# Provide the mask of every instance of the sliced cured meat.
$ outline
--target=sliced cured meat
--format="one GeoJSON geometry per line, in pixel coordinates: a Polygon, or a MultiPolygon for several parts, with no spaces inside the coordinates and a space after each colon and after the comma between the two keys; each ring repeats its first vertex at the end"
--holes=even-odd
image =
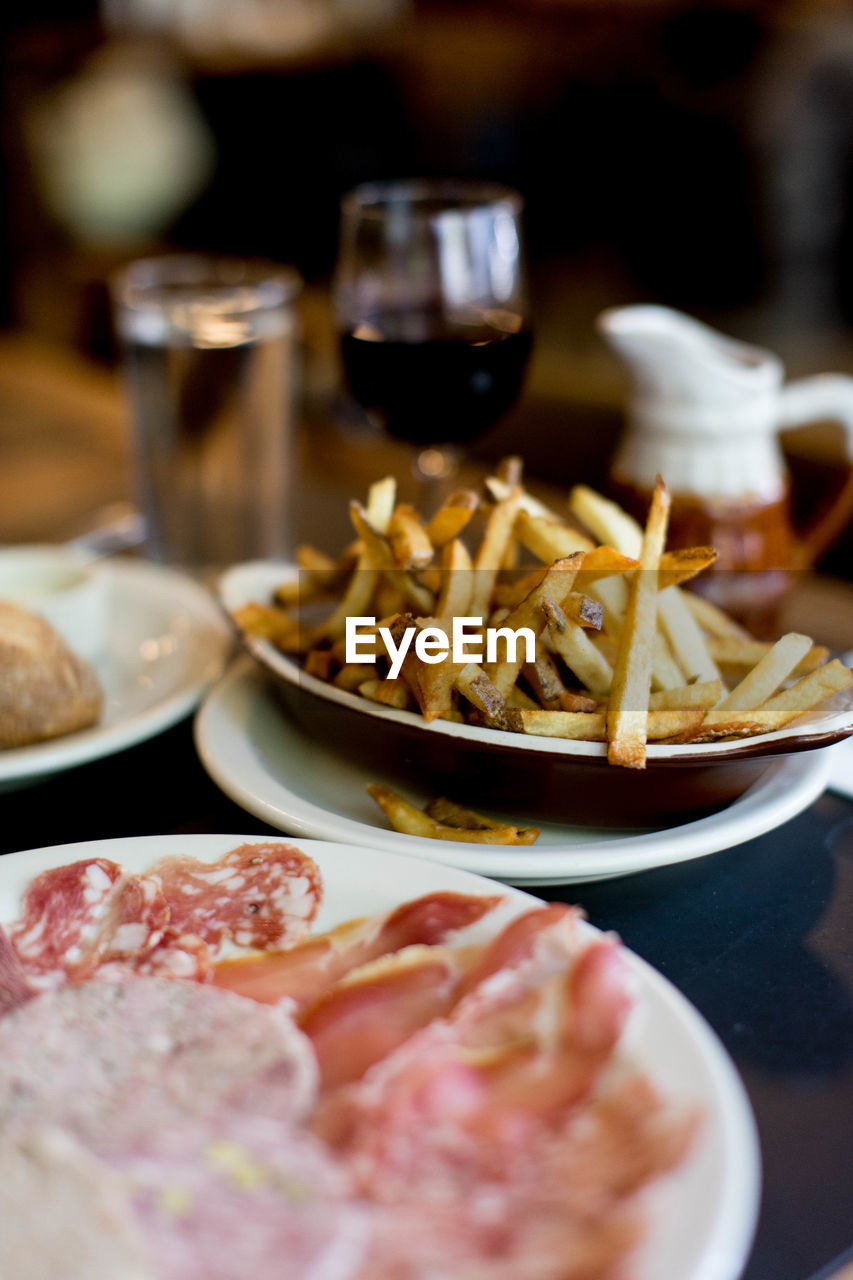
{"type": "Polygon", "coordinates": [[[114,887],[123,874],[118,864],[103,858],[82,860],[43,872],[31,881],[23,897],[20,918],[10,929],[10,938],[31,979],[43,987],[64,981],[69,969],[81,960],[84,949],[96,936],[114,887]]]}
{"type": "Polygon", "coordinates": [[[406,902],[388,914],[367,919],[349,921],[326,933],[308,938],[282,951],[262,955],[228,958],[217,964],[213,978],[215,984],[265,1003],[275,1003],[285,997],[292,999],[298,1007],[312,1000],[355,968],[411,945],[439,945],[481,920],[504,899],[499,895],[471,895],[445,891],[431,894],[406,902]]]}
{"type": "Polygon", "coordinates": [[[684,1155],[695,1129],[695,1117],[666,1107],[646,1082],[634,1077],[613,1088],[552,1130],[540,1126],[501,1163],[486,1168],[459,1139],[447,1147],[443,1162],[426,1178],[416,1170],[411,1179],[390,1184],[377,1196],[372,1252],[359,1280],[428,1280],[435,1276],[452,1276],[459,1280],[625,1280],[631,1252],[643,1236],[647,1206],[637,1192],[676,1165],[684,1155]]]}
{"type": "Polygon", "coordinates": [[[513,920],[485,947],[477,964],[473,966],[460,987],[459,998],[483,984],[495,973],[530,968],[529,978],[534,982],[564,966],[576,944],[576,925],[581,913],[575,908],[561,904],[551,904],[524,913],[513,920]]]}
{"type": "Polygon", "coordinates": [[[213,971],[213,959],[210,949],[202,939],[193,934],[180,934],[167,927],[154,947],[137,954],[101,964],[92,977],[97,980],[116,981],[131,976],[152,976],[179,979],[200,983],[208,980],[213,971]]]}
{"type": "Polygon", "coordinates": [[[418,1029],[450,1012],[467,959],[465,951],[441,947],[413,946],[355,970],[325,992],[303,1011],[298,1023],[311,1040],[317,1057],[322,1089],[330,1090],[358,1079],[370,1066],[384,1058],[418,1029]]]}
{"type": "Polygon", "coordinates": [[[84,958],[81,966],[74,970],[75,977],[81,976],[87,961],[90,971],[105,963],[140,960],[159,945],[170,918],[169,908],[159,882],[151,876],[124,874],[114,887],[109,899],[95,939],[87,949],[84,945],[84,958]]]}
{"type": "Polygon", "coordinates": [[[20,920],[13,927],[10,937],[33,983],[43,988],[59,985],[65,980],[80,981],[90,978],[101,964],[138,961],[160,942],[170,913],[159,882],[151,877],[124,873],[118,864],[103,858],[83,860],[44,872],[31,882],[24,895],[20,920]]]}
{"type": "Polygon", "coordinates": [[[129,1200],[117,1182],[115,1172],[96,1159],[70,1135],[60,1130],[41,1128],[27,1134],[0,1138],[0,1275],[17,1280],[44,1280],[48,1277],[64,1280],[155,1280],[158,1274],[146,1249],[129,1200]]]}
{"type": "Polygon", "coordinates": [[[696,1118],[666,1106],[646,1081],[608,1072],[631,1004],[631,973],[617,944],[605,937],[581,949],[568,971],[554,973],[537,989],[512,980],[501,984],[501,970],[484,979],[492,1001],[478,1005],[489,1031],[467,1046],[474,1023],[471,1003],[464,1019],[435,1020],[366,1072],[362,1079],[329,1095],[312,1122],[350,1168],[359,1190],[376,1206],[375,1237],[361,1280],[427,1280],[440,1275],[462,1280],[611,1280],[624,1277],[625,1254],[639,1237],[644,1210],[635,1193],[682,1158],[696,1118]],[[491,1016],[502,1003],[507,1017],[491,1016]]]}
{"type": "Polygon", "coordinates": [[[195,934],[181,934],[169,927],[164,933],[159,943],[153,950],[137,959],[134,965],[134,971],[141,975],[179,978],[196,982],[205,982],[212,972],[213,960],[209,946],[195,934]]]}
{"type": "Polygon", "coordinates": [[[226,1107],[288,1121],[303,1117],[314,1103],[317,1070],[310,1044],[285,1013],[212,988],[155,977],[131,977],[119,982],[99,981],[61,987],[38,996],[0,1021],[0,1125],[41,1122],[67,1128],[98,1153],[126,1143],[147,1129],[167,1126],[175,1116],[211,1116],[226,1107]]]}
{"type": "Polygon", "coordinates": [[[212,1120],[185,1119],[146,1135],[140,1144],[116,1154],[112,1162],[130,1183],[133,1205],[145,1239],[156,1247],[158,1280],[339,1280],[354,1276],[365,1256],[370,1220],[368,1209],[356,1202],[346,1170],[311,1136],[279,1121],[224,1113],[212,1120]]]}
{"type": "Polygon", "coordinates": [[[169,925],[177,934],[194,934],[214,949],[227,939],[241,946],[265,949],[279,947],[304,935],[315,917],[322,899],[322,883],[319,869],[309,856],[283,842],[246,843],[213,863],[204,863],[188,856],[167,857],[153,866],[148,873],[160,883],[170,912],[169,925]]]}
{"type": "Polygon", "coordinates": [[[435,1148],[441,1165],[444,1141],[461,1142],[482,1155],[493,1145],[500,1165],[539,1123],[553,1123],[590,1094],[615,1052],[631,1007],[632,976],[618,944],[605,937],[582,949],[567,972],[558,972],[533,988],[517,982],[513,973],[489,975],[487,990],[471,993],[446,1020],[434,1020],[369,1069],[362,1079],[327,1096],[314,1118],[314,1129],[332,1144],[375,1162],[377,1185],[414,1176],[416,1166],[423,1173],[435,1148]]]}
{"type": "Polygon", "coordinates": [[[0,1017],[29,1000],[34,992],[28,981],[19,957],[4,929],[0,925],[0,1017]]]}

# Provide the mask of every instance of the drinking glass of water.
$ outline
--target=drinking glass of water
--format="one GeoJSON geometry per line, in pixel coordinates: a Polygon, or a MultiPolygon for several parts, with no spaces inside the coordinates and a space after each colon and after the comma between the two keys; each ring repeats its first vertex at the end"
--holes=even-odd
{"type": "Polygon", "coordinates": [[[142,260],[130,264],[114,281],[113,298],[131,415],[135,485],[147,532],[147,552],[153,559],[201,571],[252,558],[285,555],[289,549],[289,507],[293,453],[291,440],[296,350],[295,302],[302,282],[292,268],[182,254],[142,260]]]}
{"type": "Polygon", "coordinates": [[[342,200],[340,242],[334,290],[344,372],[351,395],[383,430],[418,447],[416,473],[422,481],[451,474],[463,446],[484,434],[517,399],[532,343],[521,227],[522,200],[517,192],[491,183],[422,181],[363,184],[342,200]]]}

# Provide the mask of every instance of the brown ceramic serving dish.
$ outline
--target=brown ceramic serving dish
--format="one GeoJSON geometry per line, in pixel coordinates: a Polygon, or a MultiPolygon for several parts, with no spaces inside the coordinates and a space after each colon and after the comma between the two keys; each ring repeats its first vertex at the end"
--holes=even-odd
{"type": "MultiPolygon", "coordinates": [[[[649,744],[646,769],[639,771],[609,765],[605,745],[510,733],[442,720],[427,723],[418,713],[383,706],[305,674],[297,663],[262,639],[242,637],[249,652],[274,679],[274,687],[293,716],[304,730],[380,771],[391,760],[408,764],[419,779],[427,779],[436,791],[475,803],[573,824],[633,828],[683,821],[714,811],[738,798],[781,756],[826,746],[853,734],[853,691],[838,695],[782,730],[744,739],[703,744],[649,744]]],[[[254,561],[229,570],[220,581],[220,599],[228,613],[248,602],[269,600],[276,586],[296,571],[289,564],[254,561]]]]}

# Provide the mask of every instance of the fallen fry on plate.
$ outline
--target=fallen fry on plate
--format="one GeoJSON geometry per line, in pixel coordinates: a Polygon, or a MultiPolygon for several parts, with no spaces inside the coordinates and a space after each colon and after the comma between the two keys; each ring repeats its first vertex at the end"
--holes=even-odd
{"type": "MultiPolygon", "coordinates": [[[[233,614],[242,633],[299,657],[306,674],[403,714],[420,714],[426,722],[455,721],[489,729],[584,741],[607,741],[611,764],[643,769],[647,742],[702,743],[772,732],[850,687],[853,675],[807,636],[786,635],[774,644],[756,640],[716,605],[683,585],[714,563],[711,547],[666,548],[668,497],[662,481],[655,490],[645,526],[586,485],[572,489],[565,518],[525,489],[520,460],[513,457],[485,481],[483,498],[468,489],[455,492],[429,517],[398,501],[395,481],[387,477],[371,486],[364,505],[353,499],[349,509],[355,537],[338,559],[306,546],[298,549],[299,583],[283,583],[273,600],[248,604],[233,614]],[[351,630],[356,624],[362,649],[352,661],[351,630]]],[[[412,827],[440,823],[435,810],[414,817],[397,807],[412,827]]]]}
{"type": "Polygon", "coordinates": [[[411,804],[388,787],[378,784],[369,784],[367,791],[384,812],[394,830],[402,833],[428,838],[470,843],[512,845],[529,845],[535,842],[540,834],[539,828],[523,828],[496,823],[482,816],[454,805],[454,817],[464,813],[475,819],[478,825],[471,827],[465,827],[447,822],[438,820],[411,804]]]}

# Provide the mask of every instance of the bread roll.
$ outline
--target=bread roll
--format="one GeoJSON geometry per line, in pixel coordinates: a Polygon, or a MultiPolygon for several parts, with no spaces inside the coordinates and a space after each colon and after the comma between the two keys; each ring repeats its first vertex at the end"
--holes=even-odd
{"type": "Polygon", "coordinates": [[[103,697],[98,678],[89,664],[71,652],[59,634],[43,619],[9,602],[0,600],[0,748],[17,747],[65,735],[95,724],[101,713],[103,697]]]}

